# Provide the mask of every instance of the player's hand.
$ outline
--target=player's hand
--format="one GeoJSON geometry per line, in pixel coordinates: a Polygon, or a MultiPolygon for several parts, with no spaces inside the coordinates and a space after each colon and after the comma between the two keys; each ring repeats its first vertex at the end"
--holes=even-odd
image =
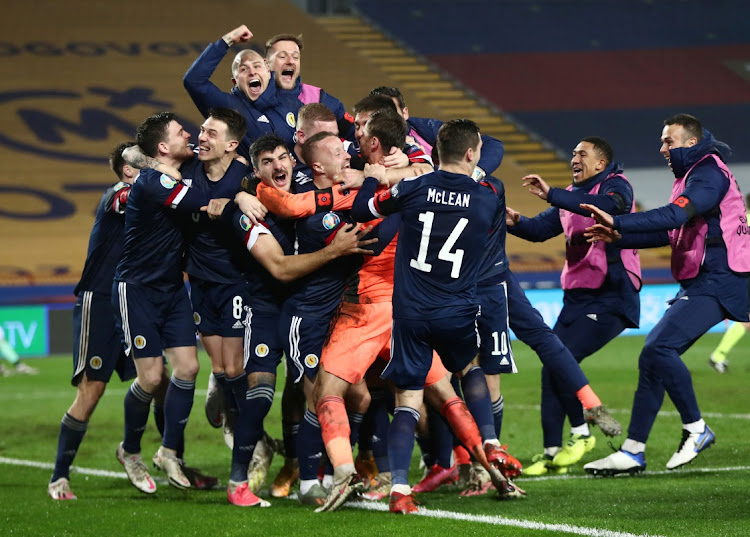
{"type": "Polygon", "coordinates": [[[206,212],[211,220],[215,220],[221,217],[226,206],[231,200],[227,198],[222,198],[218,199],[211,199],[208,205],[201,207],[201,211],[206,212]]]}
{"type": "Polygon", "coordinates": [[[607,227],[601,224],[597,224],[585,229],[584,235],[589,243],[595,243],[598,241],[602,241],[608,243],[614,243],[622,238],[621,234],[617,231],[609,227],[607,227]]]}
{"type": "Polygon", "coordinates": [[[239,154],[235,156],[234,160],[235,160],[245,165],[245,166],[249,166],[249,164],[246,158],[239,154]]]}
{"type": "Polygon", "coordinates": [[[251,221],[254,225],[264,220],[265,216],[268,212],[266,207],[254,196],[246,192],[242,191],[236,194],[235,201],[244,215],[245,214],[251,221]]]}
{"type": "Polygon", "coordinates": [[[387,168],[403,168],[409,166],[410,161],[408,157],[401,149],[397,147],[392,147],[389,154],[384,157],[383,161],[383,165],[387,168]]]}
{"type": "Polygon", "coordinates": [[[511,208],[506,206],[506,226],[513,227],[519,223],[521,218],[521,214],[517,211],[511,208]]]}
{"type": "Polygon", "coordinates": [[[583,203],[579,205],[583,209],[591,212],[591,217],[595,219],[597,223],[601,224],[609,228],[614,228],[614,220],[612,216],[608,213],[595,206],[595,205],[583,203]]]}
{"type": "Polygon", "coordinates": [[[242,42],[246,42],[250,40],[253,36],[252,32],[251,32],[246,25],[241,25],[223,36],[224,41],[228,43],[230,42],[234,44],[242,42]]]}
{"type": "Polygon", "coordinates": [[[538,175],[533,174],[524,176],[522,186],[527,187],[529,192],[543,200],[547,200],[547,196],[550,188],[548,184],[538,175]]]}
{"type": "Polygon", "coordinates": [[[406,145],[413,146],[419,149],[423,152],[425,152],[424,148],[413,136],[409,135],[407,135],[405,141],[406,141],[406,145]]]}
{"type": "Polygon", "coordinates": [[[378,180],[378,182],[382,185],[388,186],[388,181],[386,175],[386,169],[384,165],[378,164],[365,164],[364,171],[364,177],[372,177],[378,180]]]}
{"type": "Polygon", "coordinates": [[[344,167],[338,175],[336,180],[338,181],[340,186],[339,191],[342,193],[347,190],[352,189],[358,189],[362,186],[365,176],[363,172],[359,170],[344,167]]]}
{"type": "Polygon", "coordinates": [[[368,226],[360,229],[360,225],[356,223],[348,226],[343,226],[339,229],[329,247],[335,257],[357,254],[370,254],[374,253],[370,250],[363,249],[363,247],[377,242],[377,238],[364,240],[363,237],[372,230],[372,226],[368,226]]]}

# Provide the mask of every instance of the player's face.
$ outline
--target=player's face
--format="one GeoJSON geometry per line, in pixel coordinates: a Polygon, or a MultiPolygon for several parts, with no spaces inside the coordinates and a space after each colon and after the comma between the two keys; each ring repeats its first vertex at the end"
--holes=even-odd
{"type": "Polygon", "coordinates": [[[318,162],[323,167],[324,173],[329,179],[334,179],[338,176],[342,169],[350,167],[350,161],[351,157],[345,149],[342,141],[337,136],[330,136],[317,144],[314,156],[314,161],[318,162]]]}
{"type": "Polygon", "coordinates": [[[356,115],[354,123],[355,127],[355,138],[358,144],[361,148],[360,138],[364,135],[364,129],[367,122],[370,118],[372,114],[371,112],[361,112],[356,115]]]}
{"type": "Polygon", "coordinates": [[[291,185],[294,161],[285,146],[280,146],[272,151],[267,151],[260,154],[259,159],[259,168],[254,169],[255,175],[268,185],[289,192],[291,185]]]}
{"type": "Polygon", "coordinates": [[[198,138],[199,151],[198,156],[199,160],[204,161],[214,160],[220,158],[232,150],[231,141],[227,139],[227,124],[210,116],[201,126],[198,138]]]}
{"type": "Polygon", "coordinates": [[[690,147],[697,142],[696,138],[690,136],[689,134],[682,125],[675,124],[671,125],[665,125],[662,132],[660,152],[667,161],[670,168],[672,168],[669,150],[684,147],[690,147]]]}
{"type": "Polygon", "coordinates": [[[277,86],[283,89],[290,90],[294,88],[301,69],[301,55],[298,45],[293,41],[279,41],[271,47],[268,53],[268,59],[271,69],[275,74],[275,78],[277,86]]]}
{"type": "Polygon", "coordinates": [[[580,183],[590,178],[599,173],[606,168],[606,161],[600,157],[598,152],[592,143],[588,142],[580,142],[573,151],[573,156],[570,163],[573,174],[574,183],[580,183]]]}
{"type": "Polygon", "coordinates": [[[235,85],[252,101],[257,100],[267,87],[270,80],[270,72],[266,63],[260,55],[253,52],[244,54],[242,61],[238,67],[234,80],[235,85]]]}
{"type": "Polygon", "coordinates": [[[167,137],[165,141],[168,151],[168,156],[179,161],[185,161],[189,159],[193,156],[192,148],[189,143],[191,135],[185,130],[181,124],[173,120],[167,127],[167,137]]]}

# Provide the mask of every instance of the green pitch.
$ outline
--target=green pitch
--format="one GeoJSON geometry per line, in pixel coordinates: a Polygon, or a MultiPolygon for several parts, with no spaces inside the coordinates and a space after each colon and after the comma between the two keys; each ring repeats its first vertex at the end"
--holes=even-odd
{"type": "MultiPolygon", "coordinates": [[[[236,536],[259,535],[266,537],[298,535],[321,536],[525,536],[580,535],[615,537],[638,535],[680,536],[748,536],[750,531],[750,348],[742,341],[730,356],[731,372],[721,376],[707,366],[707,356],[719,340],[715,334],[702,338],[684,357],[691,370],[704,417],[717,434],[717,443],[684,469],[669,473],[663,467],[680,442],[680,420],[667,399],[652,432],[646,453],[648,471],[639,477],[589,478],[579,464],[568,476],[517,480],[528,493],[527,499],[499,503],[494,496],[459,498],[457,489],[446,488],[418,497],[426,509],[425,516],[399,516],[350,504],[337,513],[317,514],[293,500],[272,498],[272,508],[238,508],[227,504],[225,488],[208,492],[175,490],[155,471],[159,491],[151,497],[140,493],[129,484],[113,453],[122,435],[122,400],[128,385],[113,381],[96,411],[75,462],[82,471],[71,473],[71,485],[79,500],[53,503],[45,492],[56,450],[59,421],[76,393],[69,383],[71,364],[69,356],[30,361],[42,371],[38,377],[17,376],[0,379],[0,514],[1,536],[236,536]],[[103,470],[105,475],[96,475],[89,470],[103,470]]],[[[501,441],[525,464],[543,447],[539,415],[539,360],[524,346],[516,342],[514,349],[521,374],[504,377],[505,419],[501,441]]],[[[603,351],[585,361],[584,368],[599,396],[626,428],[637,379],[637,358],[644,338],[619,338],[603,351]]],[[[203,410],[208,360],[202,355],[198,390],[186,438],[188,463],[227,480],[230,456],[219,431],[208,426],[203,410]]],[[[144,460],[149,460],[160,440],[151,422],[143,440],[144,460]]],[[[266,429],[280,438],[279,394],[266,429]]],[[[608,455],[607,440],[597,429],[598,445],[584,462],[608,455]]],[[[415,455],[412,478],[415,483],[421,475],[415,455]]],[[[282,462],[277,456],[269,474],[274,477],[282,462]]],[[[385,501],[373,507],[385,509],[385,501]]],[[[617,448],[623,438],[612,441],[617,448]]]]}

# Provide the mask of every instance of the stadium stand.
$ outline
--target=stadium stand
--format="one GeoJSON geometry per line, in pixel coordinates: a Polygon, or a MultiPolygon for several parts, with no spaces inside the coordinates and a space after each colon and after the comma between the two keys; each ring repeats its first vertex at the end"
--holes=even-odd
{"type": "MultiPolygon", "coordinates": [[[[231,0],[222,3],[223,14],[209,18],[198,16],[197,3],[166,0],[163,10],[134,27],[110,23],[122,17],[121,6],[105,3],[94,6],[82,0],[62,4],[46,0],[32,4],[15,3],[6,7],[6,20],[13,21],[0,40],[0,109],[4,120],[0,128],[0,154],[5,164],[0,174],[0,285],[57,284],[69,287],[79,278],[96,201],[111,178],[104,157],[114,144],[131,136],[136,124],[147,115],[161,109],[174,109],[195,132],[200,119],[182,86],[181,76],[205,45],[246,19],[260,44],[272,34],[291,31],[305,35],[304,80],[323,87],[350,106],[376,85],[401,86],[413,115],[446,119],[468,115],[476,117],[484,130],[505,141],[507,156],[499,172],[508,187],[509,204],[529,215],[545,208],[520,188],[520,178],[533,170],[564,182],[569,178],[567,156],[571,140],[595,132],[611,140],[625,166],[662,166],[654,148],[654,128],[672,107],[688,107],[735,147],[735,158],[750,160],[738,139],[739,130],[750,114],[750,97],[745,60],[750,54],[747,36],[734,21],[740,20],[745,3],[713,2],[708,10],[703,2],[566,2],[414,1],[405,6],[392,0],[355,3],[363,17],[312,18],[285,1],[231,0]],[[580,83],[591,61],[608,73],[595,85],[580,83]],[[697,88],[694,92],[681,91],[688,82],[697,88]],[[532,162],[523,156],[535,153],[538,159],[532,162]],[[700,70],[700,76],[691,76],[690,68],[700,70]]],[[[540,246],[510,239],[509,247],[516,270],[554,271],[561,267],[563,241],[540,246]]],[[[215,83],[229,87],[229,59],[218,68],[215,83]]],[[[129,12],[150,12],[151,2],[134,0],[129,12]]],[[[664,253],[644,258],[644,265],[664,266],[664,253]]]]}
{"type": "MultiPolygon", "coordinates": [[[[200,15],[201,3],[166,0],[160,11],[134,25],[112,25],[123,17],[122,6],[109,3],[93,5],[83,0],[61,3],[45,0],[36,4],[18,3],[6,7],[5,20],[12,21],[0,39],[0,115],[0,156],[4,163],[0,176],[0,285],[56,284],[66,287],[65,299],[73,299],[68,292],[80,276],[94,211],[104,188],[114,180],[104,158],[115,144],[132,136],[136,125],[146,116],[162,109],[173,109],[196,133],[201,120],[182,85],[182,75],[204,47],[244,20],[256,34],[253,42],[261,44],[272,35],[283,32],[302,33],[306,41],[303,80],[321,86],[350,106],[376,86],[399,84],[377,64],[336,40],[319,22],[286,2],[227,0],[211,18],[200,15]]],[[[434,118],[440,113],[412,92],[406,92],[411,106],[417,114],[434,118]]],[[[213,79],[218,86],[229,88],[230,54],[213,79]]],[[[136,0],[128,7],[129,12],[151,13],[152,2],[136,0]]],[[[13,302],[23,301],[13,292],[13,302]]],[[[42,294],[34,302],[49,298],[42,294]]]]}
{"type": "Polygon", "coordinates": [[[565,0],[517,1],[477,1],[417,0],[405,6],[395,0],[356,3],[360,12],[418,54],[461,81],[472,90],[567,155],[570,139],[595,133],[609,139],[628,168],[661,165],[661,160],[654,148],[654,128],[665,117],[688,108],[734,148],[734,162],[750,162],[750,148],[744,143],[743,120],[750,120],[750,37],[740,22],[750,15],[749,3],[724,1],[601,2],[565,0]]]}

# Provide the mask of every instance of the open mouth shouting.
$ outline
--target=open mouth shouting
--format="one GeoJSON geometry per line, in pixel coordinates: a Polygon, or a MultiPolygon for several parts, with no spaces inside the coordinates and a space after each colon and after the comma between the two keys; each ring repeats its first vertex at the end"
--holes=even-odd
{"type": "Polygon", "coordinates": [[[262,80],[258,77],[253,77],[248,82],[248,92],[251,97],[257,97],[261,95],[262,91],[262,80]]]}
{"type": "Polygon", "coordinates": [[[272,177],[274,183],[276,187],[282,189],[288,185],[290,180],[289,175],[285,169],[275,170],[272,177]]]}
{"type": "Polygon", "coordinates": [[[281,72],[281,83],[286,87],[291,86],[294,84],[296,77],[296,70],[292,67],[284,67],[281,72]]]}

